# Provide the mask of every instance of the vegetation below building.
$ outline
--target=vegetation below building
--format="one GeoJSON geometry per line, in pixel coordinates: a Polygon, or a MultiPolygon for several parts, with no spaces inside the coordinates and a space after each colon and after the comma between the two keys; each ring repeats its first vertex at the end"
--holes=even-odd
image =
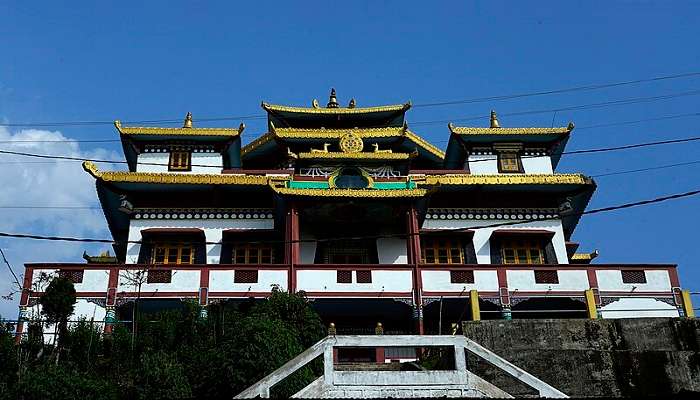
{"type": "MultiPolygon", "coordinates": [[[[202,317],[200,307],[194,302],[186,302],[182,309],[139,315],[136,324],[117,324],[112,334],[103,336],[101,328],[85,320],[60,331],[56,346],[44,344],[42,327],[36,323],[31,325],[21,344],[16,346],[10,325],[0,326],[0,399],[106,399],[129,398],[145,399],[208,398],[231,398],[323,337],[325,330],[318,316],[309,305],[303,294],[290,294],[276,290],[268,300],[246,302],[238,306],[209,305],[207,316],[202,317]]],[[[299,371],[274,388],[273,396],[286,397],[301,389],[322,373],[321,364],[317,363],[299,371]]]]}

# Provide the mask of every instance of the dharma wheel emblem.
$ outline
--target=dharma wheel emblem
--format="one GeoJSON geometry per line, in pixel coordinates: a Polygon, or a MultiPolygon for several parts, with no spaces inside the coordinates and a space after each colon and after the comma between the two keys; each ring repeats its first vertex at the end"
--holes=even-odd
{"type": "Polygon", "coordinates": [[[357,135],[352,132],[348,132],[347,134],[343,135],[340,139],[339,145],[341,150],[346,153],[355,153],[363,151],[363,142],[361,138],[357,135]]]}

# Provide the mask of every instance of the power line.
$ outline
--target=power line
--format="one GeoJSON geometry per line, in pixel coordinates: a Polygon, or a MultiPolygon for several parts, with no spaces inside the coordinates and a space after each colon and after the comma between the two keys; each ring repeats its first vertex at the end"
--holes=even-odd
{"type": "MultiPolygon", "coordinates": [[[[568,217],[598,214],[608,212],[653,204],[694,196],[700,194],[700,189],[686,192],[673,194],[640,201],[632,202],[585,211],[577,212],[572,212],[547,218],[540,218],[535,221],[557,220],[568,217]]],[[[64,236],[53,236],[0,232],[0,237],[55,241],[117,244],[122,243],[141,244],[143,241],[117,241],[109,239],[68,237],[64,236]]],[[[306,239],[274,241],[254,241],[249,243],[281,244],[304,243],[313,243],[330,242],[344,240],[354,240],[388,238],[407,238],[413,235],[418,235],[421,233],[402,233],[398,234],[371,235],[314,239],[306,239]]],[[[479,229],[526,224],[534,221],[533,220],[524,220],[522,221],[513,221],[477,226],[473,226],[466,228],[455,228],[432,230],[432,232],[446,232],[444,233],[470,231],[479,229]]],[[[194,244],[208,244],[219,245],[223,242],[208,242],[190,242],[194,244]]]]}
{"type": "MultiPolygon", "coordinates": [[[[658,81],[686,78],[700,75],[700,71],[633,80],[578,86],[551,90],[530,92],[508,95],[502,95],[456,100],[445,101],[430,103],[419,103],[412,106],[416,108],[444,106],[449,105],[479,103],[555,94],[580,91],[588,91],[616,87],[626,86],[658,81]]],[[[0,126],[15,127],[37,126],[37,127],[60,126],[78,126],[101,125],[110,125],[114,122],[105,120],[103,121],[77,121],[43,122],[0,123],[0,126]]],[[[218,117],[204,118],[197,118],[196,121],[201,122],[226,121],[229,120],[249,120],[266,118],[267,114],[250,114],[252,115],[218,117]]],[[[135,124],[182,123],[182,118],[178,119],[167,119],[123,121],[124,123],[135,124]]]]}
{"type": "Polygon", "coordinates": [[[593,178],[605,177],[610,176],[621,175],[640,172],[644,172],[648,171],[665,169],[674,167],[692,165],[696,164],[700,164],[700,159],[695,161],[687,162],[671,164],[657,166],[637,169],[618,171],[593,175],[590,176],[593,178]]]}
{"type": "Polygon", "coordinates": [[[93,206],[0,206],[0,209],[64,209],[68,210],[81,209],[101,209],[101,207],[93,206]]]}
{"type": "Polygon", "coordinates": [[[0,248],[0,255],[2,256],[4,263],[5,263],[14,279],[17,286],[18,290],[22,290],[22,286],[20,282],[11,265],[7,259],[2,248],[0,248]]]}
{"type": "Polygon", "coordinates": [[[507,100],[521,98],[547,95],[581,91],[587,91],[638,84],[643,83],[658,81],[690,77],[700,75],[700,72],[691,72],[689,73],[663,76],[645,79],[598,84],[587,85],[543,91],[531,92],[509,95],[482,97],[467,99],[417,104],[413,106],[418,108],[423,107],[431,107],[451,105],[479,103],[484,102],[507,100]]]}
{"type": "MultiPolygon", "coordinates": [[[[521,112],[501,113],[500,116],[517,116],[539,114],[552,113],[566,111],[583,110],[601,108],[612,106],[625,105],[657,101],[689,96],[695,96],[700,94],[700,90],[694,90],[685,92],[675,93],[657,96],[622,99],[596,103],[591,103],[587,104],[548,109],[520,111],[521,112]]],[[[469,121],[489,118],[489,115],[476,115],[462,118],[442,120],[422,121],[411,122],[411,126],[422,125],[439,124],[444,123],[469,121]]]]}

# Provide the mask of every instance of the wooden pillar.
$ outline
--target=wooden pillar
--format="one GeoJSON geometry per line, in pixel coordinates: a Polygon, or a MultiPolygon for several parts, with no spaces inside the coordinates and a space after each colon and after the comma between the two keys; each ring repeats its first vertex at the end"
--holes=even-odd
{"type": "Polygon", "coordinates": [[[595,296],[593,289],[589,289],[585,291],[586,306],[587,308],[587,314],[589,319],[598,319],[598,312],[596,303],[595,296]]]}
{"type": "Polygon", "coordinates": [[[116,296],[119,277],[119,268],[110,268],[109,272],[106,303],[106,311],[104,325],[104,333],[109,334],[113,332],[113,325],[116,319],[116,296]]]}
{"type": "Polygon", "coordinates": [[[695,318],[695,312],[692,304],[691,295],[689,291],[684,289],[681,293],[683,309],[686,318],[695,318]]]}
{"type": "Polygon", "coordinates": [[[29,304],[29,300],[31,292],[32,283],[33,279],[33,268],[25,268],[25,273],[20,301],[19,305],[18,320],[15,332],[15,340],[18,345],[21,341],[22,335],[24,331],[24,327],[26,318],[26,311],[29,304]]]}
{"type": "Polygon", "coordinates": [[[209,278],[210,274],[209,268],[203,267],[200,271],[200,277],[199,300],[199,304],[201,308],[200,317],[205,318],[208,313],[207,309],[208,303],[208,296],[209,278]]]}
{"type": "Polygon", "coordinates": [[[419,234],[420,230],[417,211],[415,205],[411,205],[407,213],[406,229],[407,235],[407,254],[408,264],[413,267],[414,319],[416,323],[416,330],[421,336],[424,332],[423,321],[422,298],[422,278],[420,269],[418,268],[421,258],[421,253],[420,238],[419,234]]]}
{"type": "Polygon", "coordinates": [[[296,278],[295,265],[300,263],[300,237],[299,216],[297,206],[295,203],[289,203],[286,214],[285,233],[285,263],[289,266],[288,273],[288,291],[292,293],[296,292],[296,278]]]}
{"type": "Polygon", "coordinates": [[[470,290],[470,295],[469,293],[470,298],[471,318],[472,321],[480,321],[480,309],[478,291],[476,290],[470,290]]]}
{"type": "Polygon", "coordinates": [[[510,295],[508,287],[507,277],[507,273],[506,268],[502,266],[497,271],[497,275],[499,287],[499,297],[501,305],[501,314],[503,319],[508,320],[512,320],[511,306],[510,295]]]}

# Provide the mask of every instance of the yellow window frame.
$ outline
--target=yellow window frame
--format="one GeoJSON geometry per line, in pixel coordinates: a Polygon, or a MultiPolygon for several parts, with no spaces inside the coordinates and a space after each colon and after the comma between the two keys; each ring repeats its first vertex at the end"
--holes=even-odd
{"type": "Polygon", "coordinates": [[[421,242],[421,263],[426,264],[441,264],[445,265],[454,264],[465,264],[465,254],[464,247],[462,240],[453,238],[425,237],[421,242]],[[440,254],[442,250],[444,255],[445,253],[446,262],[440,262],[440,254]],[[432,253],[432,259],[429,261],[428,252],[432,253]],[[453,258],[458,258],[458,262],[453,261],[453,258]]]}
{"type": "Polygon", "coordinates": [[[243,244],[234,244],[232,251],[232,256],[231,260],[232,264],[270,264],[274,263],[275,250],[271,246],[267,246],[256,244],[247,243],[243,244]],[[269,252],[269,262],[263,262],[263,258],[268,256],[263,252],[269,252]],[[238,258],[242,257],[244,262],[238,262],[238,258]]]}
{"type": "Polygon", "coordinates": [[[161,265],[167,265],[192,264],[194,263],[195,249],[193,245],[182,243],[163,243],[153,245],[152,259],[151,257],[152,264],[161,265]],[[183,255],[185,249],[189,250],[189,261],[185,262],[183,255]],[[158,257],[161,250],[163,257],[162,261],[158,261],[158,257]],[[170,261],[171,256],[175,256],[175,262],[170,261]]]}
{"type": "Polygon", "coordinates": [[[501,251],[502,260],[503,264],[544,264],[544,249],[541,241],[528,239],[510,239],[502,242],[501,251]]]}
{"type": "Polygon", "coordinates": [[[170,153],[169,166],[169,170],[174,171],[187,171],[191,170],[191,152],[185,151],[174,151],[170,153]]]}

